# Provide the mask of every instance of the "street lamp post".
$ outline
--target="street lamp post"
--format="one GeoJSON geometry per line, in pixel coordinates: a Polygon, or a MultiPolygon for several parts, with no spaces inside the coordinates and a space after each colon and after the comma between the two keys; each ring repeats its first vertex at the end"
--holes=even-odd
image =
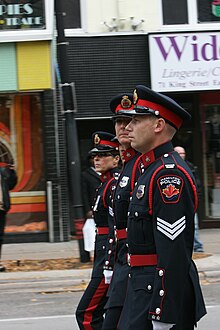
{"type": "Polygon", "coordinates": [[[63,106],[65,119],[65,123],[67,147],[67,157],[71,203],[71,214],[73,214],[76,233],[78,239],[80,255],[80,262],[86,262],[90,261],[90,257],[89,252],[85,251],[84,248],[82,229],[84,222],[84,216],[82,199],[81,178],[81,171],[78,141],[77,130],[75,118],[76,108],[76,101],[73,89],[74,89],[74,85],[70,80],[67,53],[67,44],[64,31],[62,1],[59,0],[55,0],[55,8],[57,32],[57,52],[61,82],[60,86],[61,88],[63,99],[63,106]]]}

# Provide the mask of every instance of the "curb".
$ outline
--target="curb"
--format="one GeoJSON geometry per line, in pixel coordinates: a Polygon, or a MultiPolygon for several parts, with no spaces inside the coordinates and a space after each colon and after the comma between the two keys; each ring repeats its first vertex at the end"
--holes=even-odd
{"type": "Polygon", "coordinates": [[[13,280],[17,279],[21,280],[32,279],[41,279],[63,277],[70,277],[74,280],[84,281],[90,279],[92,269],[90,268],[85,268],[87,269],[83,269],[63,270],[52,270],[46,271],[16,272],[9,272],[1,273],[0,275],[0,279],[3,280],[13,280]]]}

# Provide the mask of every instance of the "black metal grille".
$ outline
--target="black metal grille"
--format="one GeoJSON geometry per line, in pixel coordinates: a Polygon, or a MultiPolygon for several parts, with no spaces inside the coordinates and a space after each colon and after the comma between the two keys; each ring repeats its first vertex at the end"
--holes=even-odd
{"type": "Polygon", "coordinates": [[[128,36],[114,36],[92,37],[75,37],[67,38],[69,43],[68,50],[68,57],[71,81],[75,82],[78,108],[77,118],[94,117],[104,117],[111,116],[109,108],[109,101],[115,94],[123,92],[131,92],[137,84],[141,84],[150,85],[148,45],[147,35],[130,35],[128,36]]]}

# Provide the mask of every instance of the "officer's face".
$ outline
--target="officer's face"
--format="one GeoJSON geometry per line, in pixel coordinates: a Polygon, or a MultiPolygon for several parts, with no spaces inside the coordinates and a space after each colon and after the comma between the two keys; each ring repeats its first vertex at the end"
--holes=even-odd
{"type": "Polygon", "coordinates": [[[127,125],[126,129],[130,132],[129,133],[128,135],[131,143],[132,148],[142,153],[145,153],[154,148],[155,133],[155,129],[157,120],[155,116],[147,115],[134,115],[132,118],[131,122],[127,125]]]}
{"type": "Polygon", "coordinates": [[[120,144],[126,149],[130,147],[130,141],[128,136],[128,132],[126,128],[126,127],[131,120],[131,118],[127,117],[117,117],[115,121],[115,130],[117,138],[120,144]]]}
{"type": "Polygon", "coordinates": [[[94,157],[94,166],[96,171],[102,173],[104,173],[113,168],[117,166],[118,164],[118,162],[119,156],[113,156],[109,153],[104,153],[100,154],[96,154],[94,157]]]}

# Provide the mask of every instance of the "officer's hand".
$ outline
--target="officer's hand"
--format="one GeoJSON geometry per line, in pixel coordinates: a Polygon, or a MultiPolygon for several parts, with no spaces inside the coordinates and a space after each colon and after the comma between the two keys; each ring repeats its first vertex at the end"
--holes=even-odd
{"type": "Polygon", "coordinates": [[[153,330],[167,330],[172,329],[172,328],[174,324],[170,324],[156,321],[152,321],[153,326],[153,330]]]}
{"type": "Polygon", "coordinates": [[[105,284],[110,284],[113,272],[112,270],[105,270],[104,269],[103,274],[105,278],[105,284]]]}

